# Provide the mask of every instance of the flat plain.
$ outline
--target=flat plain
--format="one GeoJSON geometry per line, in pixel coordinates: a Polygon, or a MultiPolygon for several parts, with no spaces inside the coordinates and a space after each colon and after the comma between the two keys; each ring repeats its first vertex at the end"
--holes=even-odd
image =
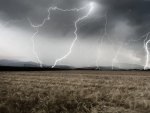
{"type": "Polygon", "coordinates": [[[0,113],[150,113],[150,72],[146,71],[32,71],[24,72],[22,71],[18,72],[14,72],[4,71],[0,73],[0,113]]]}

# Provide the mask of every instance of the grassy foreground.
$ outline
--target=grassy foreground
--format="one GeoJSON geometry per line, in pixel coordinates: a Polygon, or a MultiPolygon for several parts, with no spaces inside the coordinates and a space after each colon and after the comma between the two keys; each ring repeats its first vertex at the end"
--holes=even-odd
{"type": "Polygon", "coordinates": [[[0,72],[0,113],[150,113],[150,72],[130,72],[116,71],[118,72],[100,71],[56,71],[50,72],[0,72]]]}

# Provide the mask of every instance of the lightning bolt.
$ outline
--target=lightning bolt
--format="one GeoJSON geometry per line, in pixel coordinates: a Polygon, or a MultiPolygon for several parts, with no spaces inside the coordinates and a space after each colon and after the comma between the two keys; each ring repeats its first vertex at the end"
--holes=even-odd
{"type": "MultiPolygon", "coordinates": [[[[129,47],[131,44],[129,44],[135,42],[142,40],[144,38],[146,39],[144,40],[144,48],[145,48],[146,53],[148,54],[146,55],[147,57],[146,57],[146,64],[145,64],[144,70],[146,70],[148,66],[148,62],[149,62],[149,56],[150,54],[148,50],[148,43],[150,43],[150,40],[148,42],[147,40],[150,34],[150,32],[147,33],[139,37],[138,39],[135,40],[129,40],[121,46],[120,46],[120,48],[117,50],[115,57],[113,58],[113,61],[112,61],[112,70],[114,69],[114,64],[116,62],[116,60],[121,50],[124,46],[128,46],[129,47]],[[146,38],[145,37],[146,37],[146,38]],[[147,41],[147,42],[146,41],[147,41]]],[[[120,67],[119,67],[120,68],[120,67]]]]}
{"type": "MultiPolygon", "coordinates": [[[[141,40],[144,39],[144,48],[146,52],[146,60],[144,68],[144,70],[146,70],[150,68],[149,65],[150,58],[149,60],[149,58],[150,54],[148,46],[149,46],[150,40],[150,39],[148,40],[150,33],[150,32],[147,33],[139,37],[138,39],[134,40],[130,40],[124,44],[127,46],[129,46],[131,42],[136,42],[141,40]]],[[[113,70],[113,66],[115,65],[113,65],[117,58],[120,51],[122,47],[120,47],[117,52],[116,55],[113,60],[112,64],[112,68],[113,70]]]]}
{"type": "MultiPolygon", "coordinates": [[[[131,42],[135,42],[144,38],[145,38],[144,42],[144,46],[146,53],[146,62],[144,68],[144,70],[150,69],[149,63],[150,61],[150,54],[149,47],[148,47],[150,43],[150,39],[148,39],[150,34],[150,32],[149,32],[145,34],[139,38],[137,39],[139,40],[128,40],[130,41],[124,44],[123,45],[127,44],[126,45],[131,41],[131,42]]],[[[104,30],[105,28],[104,34],[101,39],[99,49],[101,47],[103,39],[107,34],[107,30],[108,18],[108,13],[107,15],[108,12],[108,10],[106,14],[105,17],[105,26],[104,30]]],[[[115,63],[119,53],[120,53],[121,50],[123,46],[120,46],[120,47],[117,51],[114,58],[113,57],[112,64],[112,71],[114,68],[114,63],[115,63]]],[[[97,68],[95,69],[100,69],[99,64],[98,66],[99,57],[100,56],[98,56],[96,62],[97,68]]],[[[98,50],[98,55],[99,55],[100,52],[98,50]]],[[[114,51],[116,51],[115,49],[114,51]]]]}
{"type": "MultiPolygon", "coordinates": [[[[107,9],[107,10],[104,17],[105,19],[104,33],[104,34],[101,38],[99,46],[98,55],[96,62],[97,68],[95,68],[100,70],[100,67],[98,63],[100,58],[99,57],[100,51],[100,47],[102,47],[102,43],[105,37],[106,38],[107,38],[110,42],[111,41],[111,44],[113,47],[113,43],[112,42],[110,39],[107,29],[108,25],[108,14],[110,10],[111,9],[107,9]]],[[[116,52],[116,50],[112,50],[115,52],[116,52]]],[[[112,49],[113,49],[114,48],[112,48],[112,49]]]]}
{"type": "Polygon", "coordinates": [[[149,47],[148,47],[150,42],[150,39],[147,38],[149,37],[150,34],[150,32],[147,33],[146,39],[144,40],[144,47],[146,52],[146,62],[144,67],[144,70],[146,70],[149,69],[150,67],[149,67],[149,62],[150,60],[149,57],[150,57],[149,47]],[[148,39],[148,40],[147,39],[148,39]],[[147,41],[146,40],[147,40],[147,41]]]}
{"type": "Polygon", "coordinates": [[[77,31],[78,31],[77,24],[82,20],[88,17],[93,9],[94,7],[93,3],[92,2],[86,6],[81,8],[67,9],[63,9],[56,7],[49,7],[48,10],[48,16],[45,18],[44,19],[41,24],[35,25],[33,24],[29,18],[28,19],[29,22],[32,27],[33,28],[35,29],[35,33],[32,35],[31,40],[32,38],[32,42],[33,48],[32,46],[33,50],[32,48],[33,53],[36,57],[37,60],[40,65],[40,67],[43,67],[43,64],[38,55],[35,49],[35,41],[37,34],[38,36],[39,30],[42,26],[43,27],[46,22],[50,20],[51,11],[55,11],[56,10],[65,12],[76,11],[78,12],[89,7],[90,7],[90,8],[87,14],[84,16],[78,19],[75,23],[75,28],[74,35],[75,33],[75,38],[72,43],[69,50],[66,55],[61,58],[56,60],[53,66],[51,67],[54,68],[57,64],[57,63],[63,60],[69,56],[71,54],[72,50],[73,47],[75,43],[78,38],[77,31]]]}
{"type": "MultiPolygon", "coordinates": [[[[112,61],[112,70],[114,70],[114,63],[116,63],[116,59],[117,59],[120,52],[122,48],[122,44],[117,51],[112,61]]],[[[119,67],[120,69],[120,66],[119,67]]]]}
{"type": "Polygon", "coordinates": [[[99,58],[100,50],[101,46],[102,48],[102,43],[104,38],[107,34],[107,30],[108,18],[107,19],[108,14],[107,13],[109,12],[107,11],[104,17],[105,17],[105,22],[104,33],[102,37],[101,38],[99,46],[97,59],[96,62],[97,68],[95,68],[100,70],[99,64],[98,64],[100,57],[99,58]]]}
{"type": "MultiPolygon", "coordinates": [[[[71,45],[68,52],[62,57],[56,60],[53,66],[51,67],[54,68],[57,64],[59,62],[60,62],[68,57],[72,52],[72,50],[78,38],[78,34],[77,33],[78,29],[77,25],[78,23],[86,18],[88,18],[88,17],[92,11],[94,7],[92,2],[91,4],[90,2],[90,6],[89,4],[90,8],[88,12],[85,16],[81,17],[75,21],[75,31],[74,32],[75,38],[71,44],[71,45]]],[[[85,8],[78,9],[78,11],[82,9],[86,8],[88,7],[83,7],[85,8]]]]}
{"type": "Polygon", "coordinates": [[[41,69],[43,67],[42,62],[39,57],[35,49],[36,48],[35,45],[35,39],[38,33],[39,33],[39,29],[41,25],[42,26],[42,24],[40,25],[36,25],[38,26],[33,25],[30,19],[28,17],[28,20],[30,24],[35,30],[36,32],[32,35],[31,39],[32,43],[32,51],[35,56],[37,60],[40,65],[41,69]]]}

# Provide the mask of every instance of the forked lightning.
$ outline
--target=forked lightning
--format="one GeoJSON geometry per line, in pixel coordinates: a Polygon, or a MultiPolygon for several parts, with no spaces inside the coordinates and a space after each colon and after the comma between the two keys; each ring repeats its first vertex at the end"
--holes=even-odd
{"type": "Polygon", "coordinates": [[[37,31],[32,35],[31,39],[32,38],[33,49],[33,53],[36,57],[37,60],[40,65],[40,67],[43,67],[43,64],[38,55],[35,49],[35,39],[39,32],[39,27],[40,29],[43,25],[44,26],[45,23],[50,20],[51,11],[55,11],[56,10],[65,12],[76,11],[78,12],[89,7],[90,8],[88,12],[85,16],[78,18],[75,22],[75,30],[74,32],[75,38],[71,44],[71,45],[68,52],[62,57],[56,60],[53,66],[51,67],[54,68],[57,64],[57,63],[63,60],[68,57],[71,53],[72,51],[72,47],[73,49],[74,45],[78,38],[78,34],[77,33],[78,29],[77,24],[82,20],[83,20],[89,16],[92,11],[94,7],[94,3],[92,2],[90,3],[84,7],[80,8],[68,9],[63,9],[56,7],[49,7],[48,10],[48,16],[45,18],[44,19],[41,24],[35,25],[29,20],[31,19],[28,19],[30,23],[30,25],[37,31]]]}

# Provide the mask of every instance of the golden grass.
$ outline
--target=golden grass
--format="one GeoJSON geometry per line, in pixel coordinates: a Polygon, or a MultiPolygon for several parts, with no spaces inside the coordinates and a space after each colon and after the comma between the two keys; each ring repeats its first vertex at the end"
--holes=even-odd
{"type": "Polygon", "coordinates": [[[50,72],[46,71],[47,72],[0,72],[0,113],[150,113],[150,72],[130,71],[132,72],[122,71],[118,71],[114,72],[108,71],[54,71],[50,72]]]}

